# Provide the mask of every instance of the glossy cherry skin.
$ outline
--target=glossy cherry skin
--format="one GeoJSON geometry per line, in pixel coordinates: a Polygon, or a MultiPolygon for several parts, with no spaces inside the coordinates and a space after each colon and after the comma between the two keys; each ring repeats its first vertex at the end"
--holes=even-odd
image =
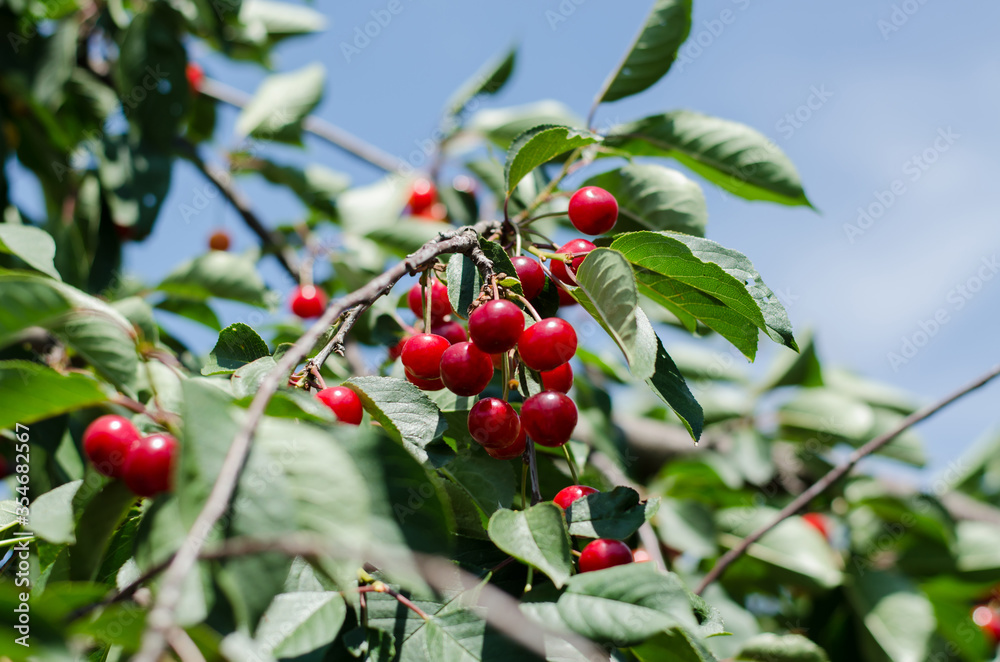
{"type": "Polygon", "coordinates": [[[522,427],[517,437],[512,443],[507,446],[497,448],[491,447],[484,447],[487,453],[495,459],[502,460],[508,460],[517,458],[523,455],[526,448],[527,438],[525,431],[522,427]]]}
{"type": "Polygon", "coordinates": [[[579,560],[580,573],[600,570],[633,562],[633,558],[631,550],[624,542],[610,539],[597,539],[585,546],[579,560]]]}
{"type": "MultiPolygon", "coordinates": [[[[452,312],[448,294],[447,286],[435,279],[431,284],[431,312],[432,324],[437,323],[452,312]]],[[[418,282],[408,291],[407,303],[410,310],[420,319],[424,319],[423,300],[423,289],[418,282]]]]}
{"type": "Polygon", "coordinates": [[[179,451],[179,444],[175,438],[165,433],[158,433],[138,440],[131,448],[124,468],[123,479],[130,490],[138,496],[149,497],[172,490],[173,473],[179,451]]]}
{"type": "Polygon", "coordinates": [[[598,493],[600,491],[592,487],[581,485],[571,485],[560,490],[553,499],[553,502],[560,506],[565,510],[568,509],[571,503],[590,494],[598,493]]]}
{"type": "Polygon", "coordinates": [[[545,391],[528,398],[523,403],[520,414],[522,425],[531,439],[542,446],[559,447],[568,442],[577,424],[578,414],[575,403],[565,394],[551,391],[545,391]]]}
{"type": "Polygon", "coordinates": [[[525,298],[532,299],[539,295],[544,288],[546,276],[539,262],[526,256],[518,256],[511,259],[515,268],[517,276],[520,281],[525,298]]]}
{"type": "Polygon", "coordinates": [[[572,358],[577,348],[577,335],[571,324],[561,318],[546,318],[525,329],[517,343],[518,351],[524,364],[537,371],[550,371],[564,364],[572,358]]]}
{"type": "Polygon", "coordinates": [[[414,376],[426,380],[435,380],[440,378],[440,364],[442,355],[451,345],[447,339],[437,335],[424,333],[415,335],[408,340],[404,346],[401,357],[404,368],[414,376]]]}
{"type": "Polygon", "coordinates": [[[489,385],[494,373],[494,367],[491,355],[486,353],[479,349],[471,342],[461,342],[451,346],[442,355],[440,365],[440,378],[448,389],[457,395],[468,397],[478,395],[489,385]]]}
{"type": "Polygon", "coordinates": [[[618,204],[614,196],[604,189],[593,186],[580,188],[570,199],[568,210],[568,215],[572,224],[582,233],[592,235],[601,235],[610,231],[615,225],[618,215],[618,204]]]}
{"type": "Polygon", "coordinates": [[[296,286],[291,298],[291,309],[294,314],[301,318],[305,319],[319,317],[323,312],[326,306],[327,298],[324,292],[318,288],[312,285],[296,286]]]}
{"type": "Polygon", "coordinates": [[[389,360],[394,361],[399,358],[406,343],[411,336],[405,336],[394,345],[388,348],[388,356],[389,360]]]}
{"type": "Polygon", "coordinates": [[[472,342],[482,351],[493,354],[505,352],[513,348],[518,342],[524,329],[524,315],[519,307],[511,301],[505,300],[491,300],[475,309],[469,317],[469,334],[472,342]]]}
{"type": "Polygon", "coordinates": [[[200,91],[205,78],[205,74],[203,69],[197,62],[188,62],[185,70],[185,74],[189,87],[192,92],[199,92],[200,91]]]}
{"type": "Polygon", "coordinates": [[[510,404],[497,398],[485,398],[475,403],[470,411],[468,418],[468,426],[471,434],[476,441],[486,448],[505,448],[516,442],[521,428],[520,421],[517,413],[510,404]]]}
{"type": "Polygon", "coordinates": [[[446,338],[452,345],[467,341],[467,337],[465,329],[458,322],[452,321],[448,321],[432,326],[432,333],[446,338]]]}
{"type": "Polygon", "coordinates": [[[549,371],[544,371],[540,373],[543,389],[547,391],[555,391],[567,394],[573,385],[573,370],[568,362],[549,371]]]}
{"type": "Polygon", "coordinates": [[[407,370],[403,369],[407,380],[417,386],[420,390],[429,391],[439,391],[445,388],[444,382],[440,378],[434,379],[423,379],[415,376],[407,370]]]}
{"type": "Polygon", "coordinates": [[[120,479],[130,450],[141,435],[127,418],[115,415],[104,415],[94,420],[86,429],[83,436],[83,447],[86,455],[96,470],[104,475],[120,479]]]}
{"type": "Polygon", "coordinates": [[[359,396],[350,388],[341,386],[322,389],[315,396],[331,409],[339,421],[353,425],[359,425],[363,417],[363,407],[359,396]]]}
{"type": "Polygon", "coordinates": [[[209,237],[209,246],[211,250],[223,251],[227,251],[231,244],[230,238],[227,232],[223,230],[217,230],[209,237]]]}
{"type": "MultiPolygon", "coordinates": [[[[575,277],[571,276],[567,270],[567,265],[574,276],[587,255],[580,255],[573,259],[570,266],[560,260],[552,260],[550,268],[554,277],[563,282],[570,285],[576,285],[575,277]]],[[[575,239],[568,242],[558,249],[555,253],[564,254],[573,254],[588,253],[596,249],[596,245],[589,241],[584,239],[575,239]]]]}
{"type": "Polygon", "coordinates": [[[557,285],[557,290],[559,298],[559,306],[562,307],[574,306],[580,303],[571,295],[567,289],[560,285],[557,285]]]}
{"type": "Polygon", "coordinates": [[[409,200],[409,204],[412,214],[417,215],[431,208],[437,200],[437,195],[435,186],[428,178],[419,178],[413,182],[411,189],[411,194],[409,200]]]}
{"type": "Polygon", "coordinates": [[[825,538],[829,539],[829,524],[827,519],[823,514],[817,513],[807,513],[802,515],[802,520],[807,524],[819,532],[825,538]]]}

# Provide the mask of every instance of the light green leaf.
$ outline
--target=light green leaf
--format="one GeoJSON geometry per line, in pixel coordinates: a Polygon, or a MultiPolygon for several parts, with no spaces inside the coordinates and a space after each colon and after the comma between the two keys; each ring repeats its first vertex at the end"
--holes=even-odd
{"type": "Polygon", "coordinates": [[[534,169],[560,155],[584,146],[599,142],[603,139],[596,134],[566,126],[542,125],[530,129],[517,137],[509,147],[505,168],[506,194],[510,196],[519,182],[534,169]]]}
{"type": "MultiPolygon", "coordinates": [[[[95,144],[98,149],[98,172],[102,193],[107,202],[114,224],[127,229],[132,239],[143,239],[151,232],[170,187],[173,160],[169,153],[159,150],[126,135],[105,135],[102,142],[95,144]]],[[[187,92],[182,88],[186,98],[187,92]]]]}
{"type": "Polygon", "coordinates": [[[673,628],[664,632],[658,633],[645,642],[632,648],[631,651],[640,662],[717,662],[717,658],[698,640],[685,630],[680,628],[673,628]]]}
{"type": "Polygon", "coordinates": [[[45,366],[26,361],[15,360],[0,362],[0,402],[4,403],[0,410],[0,429],[12,428],[18,423],[27,425],[57,415],[101,403],[107,400],[108,396],[97,381],[90,376],[78,373],[61,374],[45,366]]]}
{"type": "Polygon", "coordinates": [[[931,635],[935,629],[934,610],[929,601],[907,577],[891,572],[868,571],[853,573],[853,581],[848,585],[847,596],[864,625],[861,643],[868,659],[889,662],[922,662],[927,659],[931,635]]]}
{"type": "Polygon", "coordinates": [[[10,254],[19,258],[31,267],[60,281],[61,277],[54,265],[54,260],[56,249],[55,243],[51,236],[43,230],[32,226],[4,223],[0,225],[0,252],[10,254]]]}
{"type": "Polygon", "coordinates": [[[678,171],[653,164],[631,164],[587,179],[584,185],[604,188],[614,195],[619,205],[619,217],[614,229],[616,233],[644,230],[664,231],[668,230],[686,233],[690,235],[704,236],[708,215],[707,207],[701,187],[678,171]]]}
{"type": "Polygon", "coordinates": [[[242,367],[270,354],[267,344],[251,327],[242,323],[235,323],[223,329],[219,336],[218,340],[201,371],[202,375],[230,374],[242,367]]]}
{"type": "Polygon", "coordinates": [[[471,100],[480,95],[493,95],[500,91],[509,79],[514,69],[517,51],[516,47],[511,47],[507,52],[492,59],[488,62],[470,79],[459,88],[446,103],[446,115],[460,115],[471,100]]]}
{"type": "Polygon", "coordinates": [[[214,310],[204,302],[168,297],[156,305],[157,309],[164,310],[190,319],[218,332],[222,330],[221,324],[214,310]]]}
{"type": "Polygon", "coordinates": [[[52,286],[52,281],[24,273],[14,272],[0,273],[0,347],[5,346],[15,339],[20,332],[30,327],[51,325],[70,309],[70,303],[60,290],[52,286]]]}
{"type": "Polygon", "coordinates": [[[489,521],[488,532],[491,540],[503,551],[545,573],[557,587],[562,587],[570,577],[573,571],[570,540],[562,509],[551,502],[543,502],[521,511],[503,509],[495,512],[489,521]]]}
{"type": "Polygon", "coordinates": [[[107,379],[127,392],[133,388],[139,363],[133,331],[130,323],[116,311],[114,316],[108,315],[105,309],[114,310],[102,302],[100,308],[75,310],[58,323],[51,326],[53,333],[74,350],[107,379]]]}
{"type": "Polygon", "coordinates": [[[444,431],[446,423],[439,409],[425,394],[412,384],[402,379],[387,377],[362,376],[350,379],[346,384],[357,393],[366,409],[395,440],[401,441],[418,460],[426,459],[425,446],[444,431]]]}
{"type": "Polygon", "coordinates": [[[83,483],[81,479],[60,486],[39,496],[31,505],[29,519],[29,527],[37,536],[51,543],[58,544],[72,544],[76,543],[73,502],[77,492],[83,483]]]}
{"type": "Polygon", "coordinates": [[[316,107],[322,96],[326,70],[319,64],[313,64],[294,72],[271,75],[261,84],[251,100],[242,110],[236,121],[236,132],[240,137],[249,136],[265,139],[298,143],[300,137],[302,120],[316,107]]]}
{"type": "Polygon", "coordinates": [[[829,658],[824,650],[804,636],[794,634],[784,635],[779,635],[771,633],[763,633],[747,641],[735,659],[740,661],[761,662],[829,662],[829,658]]]}
{"type": "Polygon", "coordinates": [[[654,498],[646,502],[640,502],[639,493],[628,487],[618,486],[609,492],[599,492],[574,501],[566,511],[566,518],[570,535],[591,538],[607,538],[623,540],[635,533],[642,524],[655,514],[659,506],[659,499],[654,498]]]}
{"type": "Polygon", "coordinates": [[[291,35],[304,34],[323,31],[326,27],[326,17],[321,13],[307,6],[270,0],[243,0],[239,12],[239,21],[250,35],[264,33],[272,38],[291,35]]]}
{"type": "Polygon", "coordinates": [[[276,596],[266,612],[255,634],[255,639],[260,646],[269,648],[274,656],[281,658],[294,658],[310,652],[328,644],[336,638],[344,622],[347,609],[343,598],[337,591],[284,593],[276,596]]]}
{"type": "Polygon", "coordinates": [[[804,191],[796,168],[782,150],[756,130],[739,123],[685,110],[651,116],[612,129],[606,139],[606,146],[621,149],[635,156],[660,156],[674,158],[701,176],[730,192],[749,200],[764,200],[789,205],[811,205],[804,191]]]}
{"type": "Polygon", "coordinates": [[[582,128],[586,126],[584,120],[562,102],[551,100],[546,100],[535,103],[513,107],[482,110],[473,115],[467,125],[467,130],[484,135],[501,148],[508,149],[515,138],[532,128],[543,125],[560,125],[582,128]]]}
{"type": "Polygon", "coordinates": [[[244,159],[235,154],[234,159],[239,167],[238,172],[252,171],[258,173],[268,181],[286,187],[298,196],[305,205],[329,217],[337,217],[336,198],[350,187],[350,180],[348,176],[318,164],[310,164],[303,168],[279,164],[271,160],[254,155],[244,159]]]}
{"type": "Polygon", "coordinates": [[[202,302],[214,297],[233,300],[261,307],[266,305],[267,288],[257,271],[254,262],[247,257],[220,251],[211,251],[206,254],[183,263],[179,266],[157,286],[158,290],[177,298],[202,302]]]}

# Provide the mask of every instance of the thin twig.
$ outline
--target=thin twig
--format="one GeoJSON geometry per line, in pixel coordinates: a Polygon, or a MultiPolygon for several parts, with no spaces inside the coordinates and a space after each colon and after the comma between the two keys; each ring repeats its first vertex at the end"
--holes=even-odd
{"type": "Polygon", "coordinates": [[[940,400],[911,414],[898,423],[895,427],[870,441],[850,454],[846,460],[832,469],[824,476],[797,497],[780,511],[771,522],[751,533],[739,545],[723,555],[701,581],[695,592],[700,595],[708,585],[717,580],[730,565],[746,552],[748,548],[781,522],[808,505],[810,501],[821,494],[851,470],[860,460],[882,448],[907,429],[929,417],[969,393],[985,385],[1000,374],[1000,365],[997,365],[984,375],[940,400]]]}
{"type": "Polygon", "coordinates": [[[389,292],[393,285],[406,275],[411,275],[441,254],[464,253],[470,257],[486,278],[492,274],[492,264],[479,248],[478,240],[481,233],[497,228],[495,221],[483,221],[476,225],[445,232],[361,288],[332,303],[323,314],[282,357],[274,369],[266,375],[249,407],[242,425],[231,444],[206,502],[165,573],[154,605],[149,615],[140,650],[132,662],[157,662],[165,649],[166,635],[175,622],[175,612],[181,598],[183,585],[196,563],[210,532],[227,510],[249,451],[252,438],[270,400],[287,377],[335,320],[352,307],[365,302],[371,302],[389,292]]]}
{"type": "Polygon", "coordinates": [[[358,319],[370,306],[372,302],[363,302],[347,312],[343,319],[340,323],[336,332],[329,342],[308,362],[309,366],[314,366],[320,369],[324,366],[331,353],[335,352],[343,357],[345,350],[344,344],[348,334],[358,319]]]}
{"type": "Polygon", "coordinates": [[[534,505],[542,501],[542,496],[540,490],[535,443],[528,437],[526,452],[528,456],[529,471],[531,482],[531,505],[534,505]]]}

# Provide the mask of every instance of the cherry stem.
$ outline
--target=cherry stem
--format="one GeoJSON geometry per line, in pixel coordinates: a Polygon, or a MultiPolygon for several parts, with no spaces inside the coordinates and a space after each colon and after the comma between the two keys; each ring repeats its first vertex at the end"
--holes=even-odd
{"type": "Polygon", "coordinates": [[[509,384],[510,380],[510,373],[509,356],[507,352],[504,352],[502,356],[502,367],[503,389],[502,399],[504,402],[508,402],[510,388],[509,384]]]}
{"type": "Polygon", "coordinates": [[[574,460],[568,447],[569,446],[565,444],[561,447],[569,467],[574,484],[579,484],[579,478],[574,460]]]}
{"type": "Polygon", "coordinates": [[[492,293],[495,300],[500,298],[498,289],[497,280],[495,276],[491,280],[492,293]]]}
{"type": "Polygon", "coordinates": [[[383,593],[389,595],[395,599],[401,604],[411,610],[426,621],[430,621],[430,616],[408,598],[380,581],[374,583],[366,586],[358,587],[357,592],[361,594],[370,593],[383,593]]]}
{"type": "MultiPolygon", "coordinates": [[[[556,177],[548,183],[545,189],[538,194],[530,205],[516,216],[513,222],[519,224],[529,217],[529,215],[545,202],[552,198],[558,186],[561,182],[569,173],[570,169],[574,162],[578,160],[582,154],[582,148],[576,148],[571,154],[564,163],[562,168],[556,177]]],[[[506,200],[505,203],[505,220],[507,220],[506,207],[506,200]]]]}
{"type": "Polygon", "coordinates": [[[524,593],[528,593],[532,590],[533,576],[534,568],[529,565],[528,567],[526,583],[524,589],[524,593]]]}
{"type": "Polygon", "coordinates": [[[527,508],[527,485],[529,477],[528,475],[529,471],[529,464],[527,460],[525,460],[522,467],[521,494],[521,506],[522,510],[527,508]]]}
{"type": "Polygon", "coordinates": [[[540,490],[535,447],[533,440],[528,437],[527,444],[527,448],[526,452],[528,455],[532,494],[531,501],[531,506],[543,501],[540,490]]]}
{"type": "Polygon", "coordinates": [[[519,301],[525,306],[536,322],[542,319],[540,315],[531,303],[524,297],[513,292],[508,291],[507,294],[508,298],[515,299],[519,301]]]}
{"type": "Polygon", "coordinates": [[[428,275],[428,271],[424,271],[421,277],[421,284],[423,288],[424,302],[424,333],[431,333],[432,307],[432,280],[428,275]]]}
{"type": "Polygon", "coordinates": [[[551,212],[542,214],[526,219],[515,225],[515,227],[524,228],[538,220],[546,218],[564,216],[568,216],[567,212],[563,211],[558,212],[551,212]]]}

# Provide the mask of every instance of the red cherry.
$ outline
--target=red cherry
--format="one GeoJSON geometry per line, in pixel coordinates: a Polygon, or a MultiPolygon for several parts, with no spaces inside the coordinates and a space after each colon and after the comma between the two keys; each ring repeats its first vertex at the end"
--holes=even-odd
{"type": "Polygon", "coordinates": [[[519,307],[509,300],[491,300],[473,311],[469,318],[469,332],[472,342],[483,351],[492,354],[501,353],[509,350],[515,346],[524,329],[524,315],[519,307]]]}
{"type": "Polygon", "coordinates": [[[503,363],[507,355],[506,353],[496,353],[490,355],[492,360],[493,365],[496,370],[503,370],[503,363]]]}
{"type": "Polygon", "coordinates": [[[974,623],[995,643],[1000,641],[1000,615],[988,606],[984,605],[980,605],[973,610],[972,617],[974,623]]]}
{"type": "Polygon", "coordinates": [[[542,385],[544,390],[549,391],[556,391],[567,394],[573,385],[573,370],[568,362],[551,370],[541,372],[542,385]]]}
{"type": "Polygon", "coordinates": [[[457,395],[464,396],[472,396],[477,395],[487,388],[492,378],[494,371],[493,363],[490,355],[477,348],[472,342],[461,342],[451,346],[442,354],[440,362],[440,378],[448,389],[457,395]]]}
{"type": "Polygon", "coordinates": [[[409,203],[411,211],[415,216],[428,209],[437,201],[437,193],[434,185],[429,179],[423,178],[418,178],[412,185],[409,203]]]}
{"type": "Polygon", "coordinates": [[[231,243],[230,238],[227,232],[223,230],[217,230],[209,237],[209,246],[211,250],[226,251],[229,249],[231,243]]]}
{"type": "Polygon", "coordinates": [[[483,446],[489,448],[506,448],[517,441],[520,431],[520,421],[517,413],[510,404],[497,398],[485,398],[475,403],[470,411],[468,418],[468,426],[471,434],[475,440],[483,446]]]}
{"type": "Polygon", "coordinates": [[[185,70],[185,74],[190,90],[196,93],[200,91],[205,78],[205,73],[202,67],[197,62],[188,62],[185,70]]]}
{"type": "Polygon", "coordinates": [[[517,343],[518,351],[524,363],[534,370],[549,371],[561,366],[572,358],[577,348],[577,338],[574,328],[566,321],[559,318],[546,318],[525,329],[517,343]]]}
{"type": "MultiPolygon", "coordinates": [[[[596,245],[589,241],[581,238],[572,240],[568,242],[558,249],[555,253],[564,254],[571,254],[588,253],[596,249],[596,245]]],[[[576,285],[575,277],[569,275],[566,263],[558,260],[553,259],[550,268],[554,277],[563,282],[570,285],[576,285]]],[[[586,255],[580,255],[574,258],[569,266],[569,270],[575,276],[586,255]]]]}
{"type": "Polygon", "coordinates": [[[559,298],[559,307],[565,307],[577,305],[580,303],[569,293],[569,291],[562,286],[557,284],[557,290],[559,298]]]}
{"type": "Polygon", "coordinates": [[[521,421],[527,432],[528,436],[538,444],[549,447],[559,447],[568,442],[577,424],[578,414],[576,406],[572,400],[564,394],[551,391],[545,391],[525,399],[521,409],[521,421]]]}
{"type": "Polygon", "coordinates": [[[388,352],[388,356],[391,361],[394,361],[400,357],[402,353],[403,348],[408,340],[412,336],[405,336],[399,340],[396,344],[389,348],[388,352]]]}
{"type": "Polygon", "coordinates": [[[615,225],[618,215],[618,205],[614,196],[604,189],[593,186],[580,188],[570,199],[568,210],[568,215],[572,224],[581,232],[591,235],[600,235],[609,232],[615,225]]]}
{"type": "Polygon", "coordinates": [[[326,306],[327,299],[325,293],[321,290],[313,285],[305,285],[296,287],[292,294],[291,301],[291,309],[296,316],[305,319],[319,317],[323,312],[326,306]]]}
{"type": "Polygon", "coordinates": [[[580,573],[600,570],[633,562],[632,552],[624,542],[610,539],[598,539],[591,542],[583,549],[579,563],[580,573]]]}
{"type": "Polygon", "coordinates": [[[511,259],[515,268],[517,276],[520,281],[525,298],[530,299],[535,298],[544,288],[546,276],[540,264],[536,260],[523,256],[518,256],[511,259]]]}
{"type": "Polygon", "coordinates": [[[438,223],[443,222],[447,222],[447,207],[443,203],[437,202],[432,205],[428,208],[413,214],[414,218],[420,221],[438,223]]]}
{"type": "Polygon", "coordinates": [[[590,494],[598,493],[600,491],[592,487],[581,485],[571,485],[560,490],[553,499],[553,502],[560,506],[564,509],[568,509],[571,503],[590,494]]]}
{"type": "Polygon", "coordinates": [[[363,407],[359,397],[352,389],[342,386],[321,389],[315,396],[331,409],[339,421],[353,425],[359,425],[363,417],[363,407]]]}
{"type": "Polygon", "coordinates": [[[432,326],[432,333],[443,337],[449,341],[452,345],[459,343],[466,342],[467,338],[466,332],[462,325],[455,321],[451,321],[432,326]]]}
{"type": "Polygon", "coordinates": [[[447,339],[433,334],[422,333],[413,336],[406,343],[403,349],[401,357],[403,365],[413,376],[425,380],[435,380],[440,378],[440,364],[443,353],[451,346],[447,339]]]}
{"type": "Polygon", "coordinates": [[[407,370],[404,369],[406,379],[422,390],[427,391],[439,391],[445,388],[443,381],[439,378],[435,379],[423,379],[415,376],[407,370]]]}
{"type": "Polygon", "coordinates": [[[140,434],[128,419],[115,415],[104,415],[93,421],[86,429],[83,436],[83,446],[85,454],[98,472],[110,477],[121,478],[128,454],[135,442],[139,440],[140,434]]]}
{"type": "Polygon", "coordinates": [[[824,538],[829,539],[829,523],[827,519],[823,514],[817,513],[807,513],[802,515],[802,520],[807,524],[819,532],[824,538]]]}
{"type": "Polygon", "coordinates": [[[138,496],[150,497],[160,493],[170,491],[172,487],[173,472],[179,450],[178,441],[167,433],[159,433],[136,440],[130,451],[124,467],[123,478],[129,489],[138,496]]]}
{"type": "Polygon", "coordinates": [[[516,439],[510,445],[498,448],[489,447],[485,447],[486,452],[495,459],[504,460],[514,459],[520,457],[524,452],[526,448],[527,438],[526,433],[522,427],[516,439]]]}
{"type": "MultiPolygon", "coordinates": [[[[431,308],[432,324],[451,314],[452,310],[448,296],[447,286],[434,279],[431,284],[431,308]]],[[[419,319],[423,319],[424,315],[423,306],[423,287],[418,283],[410,289],[407,298],[408,307],[419,319]]]]}

